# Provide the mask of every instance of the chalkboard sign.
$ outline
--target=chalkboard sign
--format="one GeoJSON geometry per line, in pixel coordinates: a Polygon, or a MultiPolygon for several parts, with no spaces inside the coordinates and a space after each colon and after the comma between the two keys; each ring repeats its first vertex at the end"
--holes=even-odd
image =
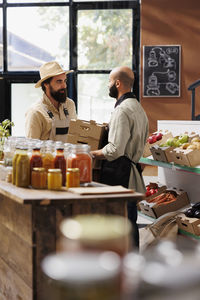
{"type": "Polygon", "coordinates": [[[181,46],[168,45],[170,46],[143,46],[144,61],[143,64],[143,97],[180,97],[180,54],[181,46]]]}

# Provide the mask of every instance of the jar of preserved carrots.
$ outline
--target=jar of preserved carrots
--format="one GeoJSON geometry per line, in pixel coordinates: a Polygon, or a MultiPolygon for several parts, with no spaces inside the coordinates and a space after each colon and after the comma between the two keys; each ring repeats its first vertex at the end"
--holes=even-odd
{"type": "Polygon", "coordinates": [[[80,175],[79,168],[69,168],[67,169],[66,178],[66,186],[67,188],[74,187],[79,187],[80,185],[80,175]]]}
{"type": "Polygon", "coordinates": [[[54,168],[58,169],[58,167],[61,171],[62,177],[62,185],[65,186],[66,180],[66,160],[64,156],[64,146],[62,142],[56,142],[56,154],[54,160],[54,168]]]}
{"type": "Polygon", "coordinates": [[[80,183],[84,183],[91,182],[92,180],[92,158],[90,154],[90,146],[86,144],[77,144],[75,145],[71,145],[70,150],[70,152],[67,158],[67,164],[68,168],[79,168],[80,172],[80,183]]]}
{"type": "Polygon", "coordinates": [[[33,188],[38,189],[45,189],[47,186],[47,174],[45,168],[39,167],[41,168],[37,167],[39,168],[33,168],[31,176],[31,184],[33,188]]]}
{"type": "Polygon", "coordinates": [[[61,169],[49,169],[48,172],[48,179],[47,181],[48,185],[48,189],[51,190],[60,190],[62,186],[62,176],[61,169]]]}

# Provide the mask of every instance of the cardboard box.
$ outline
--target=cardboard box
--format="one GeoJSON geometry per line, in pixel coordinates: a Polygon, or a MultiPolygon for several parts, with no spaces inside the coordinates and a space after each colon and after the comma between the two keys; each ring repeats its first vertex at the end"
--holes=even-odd
{"type": "Polygon", "coordinates": [[[150,149],[151,152],[154,160],[158,161],[167,162],[172,162],[173,160],[173,158],[171,154],[171,150],[175,147],[165,146],[167,147],[159,147],[159,145],[154,145],[156,146],[152,146],[150,149]]]}
{"type": "Polygon", "coordinates": [[[105,132],[105,128],[107,124],[99,124],[92,120],[88,121],[80,120],[72,120],[74,119],[70,120],[69,129],[68,133],[73,135],[77,135],[83,137],[92,138],[96,140],[101,140],[105,132]]]}
{"type": "Polygon", "coordinates": [[[93,150],[97,150],[99,147],[100,141],[89,137],[84,137],[77,135],[68,134],[67,137],[67,143],[76,144],[86,144],[90,145],[91,149],[90,148],[91,152],[93,150]]]}
{"type": "Polygon", "coordinates": [[[200,236],[200,219],[196,218],[191,218],[187,217],[184,213],[182,213],[178,215],[177,220],[178,225],[179,229],[181,229],[185,231],[195,235],[200,236]]]}
{"type": "Polygon", "coordinates": [[[158,192],[154,194],[147,197],[145,198],[149,200],[150,200],[157,196],[163,192],[167,189],[166,185],[164,185],[160,183],[153,183],[151,182],[145,187],[150,186],[151,189],[151,185],[153,188],[153,185],[157,185],[158,192]]]}
{"type": "Polygon", "coordinates": [[[164,143],[166,142],[168,138],[173,138],[173,137],[172,133],[167,131],[168,130],[164,131],[160,130],[160,131],[155,132],[152,134],[156,133],[155,134],[159,132],[161,132],[163,135],[162,139],[152,144],[150,144],[147,142],[146,142],[143,153],[143,157],[147,157],[152,155],[151,154],[150,148],[155,145],[159,145],[164,143]]]}
{"type": "Polygon", "coordinates": [[[177,190],[174,188],[172,189],[166,189],[166,193],[168,191],[175,191],[178,195],[176,201],[172,202],[168,204],[162,205],[158,205],[155,203],[150,203],[145,200],[142,200],[140,203],[140,208],[142,213],[144,213],[144,214],[154,218],[157,218],[166,213],[178,210],[190,204],[187,193],[181,190],[177,190]]]}
{"type": "Polygon", "coordinates": [[[172,150],[171,154],[173,157],[173,162],[176,164],[184,165],[190,167],[194,167],[198,165],[200,165],[200,150],[196,149],[186,149],[176,148],[172,150]]]}
{"type": "MultiPolygon", "coordinates": [[[[162,183],[156,183],[158,182],[154,183],[150,182],[147,186],[146,184],[146,187],[150,185],[150,187],[152,186],[153,188],[153,185],[157,185],[158,192],[154,194],[147,197],[147,196],[144,197],[148,200],[150,200],[159,195],[166,190],[167,187],[166,186],[161,184],[162,183]]],[[[137,205],[138,209],[141,211],[140,203],[142,202],[138,202],[137,205]]]]}

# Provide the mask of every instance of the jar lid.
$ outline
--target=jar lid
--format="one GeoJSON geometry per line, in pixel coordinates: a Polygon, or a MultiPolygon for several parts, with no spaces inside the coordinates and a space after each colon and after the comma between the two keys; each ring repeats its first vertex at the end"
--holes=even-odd
{"type": "Polygon", "coordinates": [[[61,173],[61,169],[48,169],[48,172],[51,173],[61,173]]]}
{"type": "Polygon", "coordinates": [[[79,168],[67,168],[67,172],[79,172],[80,171],[79,168]]]}
{"type": "Polygon", "coordinates": [[[40,172],[44,172],[45,170],[45,168],[41,167],[35,167],[34,166],[33,171],[40,172]]]}
{"type": "Polygon", "coordinates": [[[91,149],[90,145],[86,144],[72,144],[71,146],[71,150],[77,150],[82,151],[80,150],[86,151],[90,151],[90,147],[91,149]]]}

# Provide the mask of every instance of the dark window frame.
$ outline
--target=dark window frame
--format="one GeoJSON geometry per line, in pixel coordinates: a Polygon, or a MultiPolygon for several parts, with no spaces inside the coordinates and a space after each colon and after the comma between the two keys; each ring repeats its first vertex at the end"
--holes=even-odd
{"type": "Polygon", "coordinates": [[[69,0],[69,2],[22,3],[8,3],[4,0],[0,7],[3,11],[3,70],[0,74],[0,93],[2,96],[0,104],[0,121],[6,118],[11,119],[11,85],[14,83],[36,83],[39,79],[39,72],[33,71],[22,71],[18,72],[8,71],[7,40],[7,7],[17,7],[62,6],[69,6],[69,30],[70,34],[69,41],[69,68],[75,71],[72,76],[70,73],[68,80],[68,91],[69,97],[73,99],[77,106],[77,78],[78,74],[109,74],[110,70],[78,70],[78,64],[77,66],[78,59],[76,50],[77,48],[77,16],[79,10],[120,9],[132,9],[132,49],[133,53],[132,58],[132,68],[135,74],[134,91],[138,100],[140,99],[139,90],[139,79],[140,75],[139,71],[140,61],[140,0],[124,1],[95,1],[91,2],[87,1],[83,2],[73,2],[73,0],[69,0]]]}

